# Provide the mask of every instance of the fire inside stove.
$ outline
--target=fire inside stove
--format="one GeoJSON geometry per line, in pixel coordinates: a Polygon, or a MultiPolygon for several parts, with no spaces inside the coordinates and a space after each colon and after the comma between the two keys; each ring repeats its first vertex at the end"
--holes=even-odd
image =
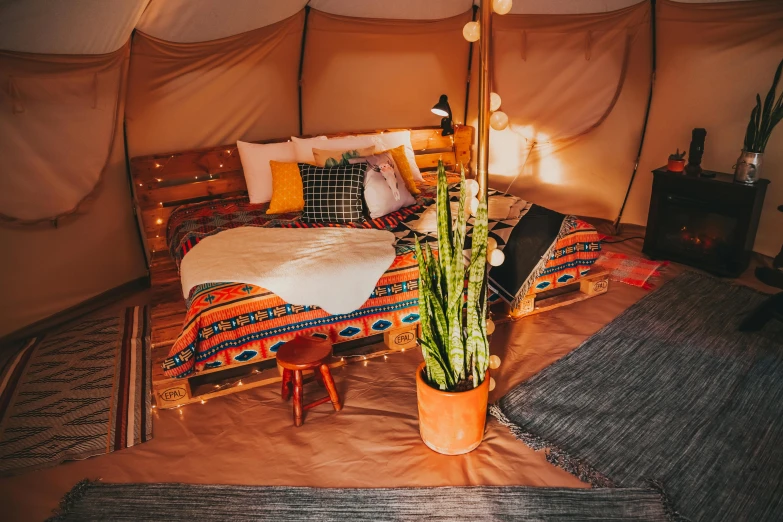
{"type": "Polygon", "coordinates": [[[680,209],[672,212],[665,218],[662,237],[664,246],[667,250],[674,251],[693,257],[710,257],[728,254],[732,247],[736,225],[736,220],[731,217],[719,214],[698,212],[691,209],[680,209]]]}

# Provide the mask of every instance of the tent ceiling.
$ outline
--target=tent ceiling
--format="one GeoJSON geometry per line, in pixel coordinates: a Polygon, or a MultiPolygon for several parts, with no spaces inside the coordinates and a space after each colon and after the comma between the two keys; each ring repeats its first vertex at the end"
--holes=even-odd
{"type": "MultiPolygon", "coordinates": [[[[306,4],[307,0],[72,0],[65,2],[48,0],[5,0],[0,3],[0,49],[36,53],[69,54],[102,54],[115,51],[127,42],[134,27],[155,37],[174,42],[193,42],[214,40],[238,34],[275,23],[294,14],[306,4]]],[[[310,0],[309,6],[320,11],[346,16],[388,19],[443,19],[463,13],[480,0],[310,0]]],[[[620,9],[636,3],[641,0],[514,0],[512,14],[553,14],[602,12],[620,9]]],[[[724,2],[730,0],[698,0],[703,2],[724,2]]],[[[680,0],[693,4],[697,0],[680,0]]]]}
{"type": "Polygon", "coordinates": [[[147,34],[170,42],[187,43],[215,40],[235,35],[273,24],[293,15],[302,9],[308,1],[304,0],[170,0],[164,1],[152,0],[138,24],[137,28],[147,34]]]}
{"type": "Polygon", "coordinates": [[[20,52],[58,54],[103,54],[115,51],[126,43],[150,0],[69,0],[65,2],[46,0],[5,0],[0,2],[0,49],[20,52]]]}

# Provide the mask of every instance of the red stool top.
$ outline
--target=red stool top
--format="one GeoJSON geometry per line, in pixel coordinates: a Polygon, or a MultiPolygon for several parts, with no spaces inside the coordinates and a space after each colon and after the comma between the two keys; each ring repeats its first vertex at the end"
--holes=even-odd
{"type": "Polygon", "coordinates": [[[283,368],[293,370],[306,370],[320,365],[322,361],[331,355],[332,351],[332,344],[328,339],[324,339],[308,336],[299,336],[284,344],[279,348],[276,354],[277,361],[283,368]]]}

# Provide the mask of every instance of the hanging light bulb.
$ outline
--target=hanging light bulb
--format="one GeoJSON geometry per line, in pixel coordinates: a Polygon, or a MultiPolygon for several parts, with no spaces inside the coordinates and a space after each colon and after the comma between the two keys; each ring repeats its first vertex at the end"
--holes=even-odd
{"type": "Polygon", "coordinates": [[[478,195],[479,191],[479,185],[476,179],[467,179],[465,182],[467,196],[470,197],[478,195]]]}
{"type": "Polygon", "coordinates": [[[490,125],[494,130],[501,131],[505,129],[508,125],[508,117],[503,111],[497,111],[492,113],[490,117],[490,125]]]}
{"type": "Polygon", "coordinates": [[[490,111],[493,112],[497,111],[500,107],[501,105],[501,98],[497,93],[491,92],[490,95],[490,111]]]}
{"type": "Polygon", "coordinates": [[[510,12],[512,5],[512,0],[493,0],[493,8],[494,12],[500,15],[504,15],[510,12]]]}
{"type": "Polygon", "coordinates": [[[480,36],[480,28],[479,23],[475,21],[471,21],[466,24],[463,28],[463,35],[466,40],[470,42],[475,42],[479,40],[480,36]]]}
{"type": "Polygon", "coordinates": [[[496,369],[500,367],[501,363],[501,359],[496,355],[492,355],[489,359],[489,365],[490,369],[496,369]]]}
{"type": "Polygon", "coordinates": [[[494,378],[490,377],[489,384],[489,391],[493,391],[495,389],[496,385],[494,378]]]}
{"type": "Polygon", "coordinates": [[[489,257],[489,254],[493,251],[497,249],[497,241],[491,236],[487,238],[487,254],[489,257]]]}
{"type": "Polygon", "coordinates": [[[469,201],[469,208],[471,215],[475,216],[477,214],[478,208],[480,203],[477,197],[473,196],[469,201]]]}
{"type": "Polygon", "coordinates": [[[505,259],[505,256],[501,250],[496,249],[491,252],[488,257],[488,261],[490,265],[496,267],[502,265],[505,259]]]}

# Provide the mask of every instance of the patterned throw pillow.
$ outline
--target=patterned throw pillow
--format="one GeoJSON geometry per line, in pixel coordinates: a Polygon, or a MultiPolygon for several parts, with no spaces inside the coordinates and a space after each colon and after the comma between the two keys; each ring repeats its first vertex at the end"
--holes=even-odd
{"type": "Polygon", "coordinates": [[[296,163],[285,163],[272,160],[270,163],[272,178],[272,197],[266,214],[276,214],[301,211],[304,207],[302,179],[300,173],[299,168],[296,163]]]}
{"type": "Polygon", "coordinates": [[[376,219],[404,207],[414,205],[416,201],[407,188],[390,152],[386,152],[350,160],[350,163],[366,162],[368,166],[364,177],[364,199],[370,218],[376,219]]]}
{"type": "Polygon", "coordinates": [[[323,167],[333,167],[348,164],[350,159],[355,158],[372,155],[375,151],[375,145],[363,148],[347,150],[330,150],[314,148],[312,150],[316,166],[323,167]]]}
{"type": "Polygon", "coordinates": [[[363,220],[362,205],[362,192],[364,181],[364,174],[367,167],[367,163],[361,163],[338,166],[329,168],[300,163],[298,166],[301,173],[304,196],[304,208],[301,220],[308,222],[345,223],[363,220]]]}

